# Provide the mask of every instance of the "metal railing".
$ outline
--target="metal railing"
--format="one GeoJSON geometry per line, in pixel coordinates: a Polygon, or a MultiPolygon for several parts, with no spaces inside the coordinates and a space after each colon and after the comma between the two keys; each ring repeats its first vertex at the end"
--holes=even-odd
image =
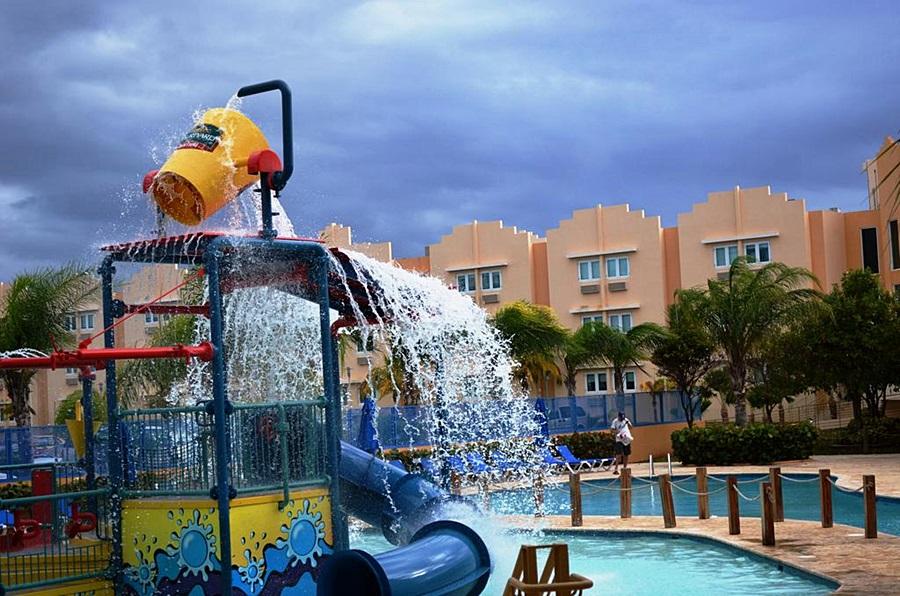
{"type": "Polygon", "coordinates": [[[54,464],[28,464],[0,467],[0,471],[20,479],[19,487],[7,484],[4,493],[18,495],[11,498],[0,498],[0,585],[4,589],[22,590],[60,584],[74,580],[108,576],[110,569],[109,557],[112,517],[106,478],[98,478],[93,489],[87,490],[84,470],[72,463],[54,464]]]}
{"type": "MultiPolygon", "coordinates": [[[[229,420],[231,439],[230,466],[233,486],[239,494],[269,490],[284,490],[285,500],[290,489],[305,485],[326,482],[325,465],[325,400],[314,400],[274,403],[235,405],[229,420]]],[[[216,461],[213,416],[202,406],[124,411],[121,416],[124,432],[124,462],[126,496],[208,496],[215,483],[216,461]]]]}
{"type": "MultiPolygon", "coordinates": [[[[543,398],[547,413],[547,428],[551,435],[608,430],[619,410],[623,410],[635,426],[645,426],[684,422],[686,418],[678,392],[666,392],[655,394],[640,392],[623,395],[574,396],[543,398]]],[[[379,441],[383,448],[390,448],[431,445],[433,439],[429,434],[431,416],[428,406],[394,406],[380,408],[375,425],[379,441]]],[[[358,407],[344,410],[342,420],[344,440],[352,442],[357,438],[363,413],[358,407]]],[[[488,435],[482,436],[460,437],[460,440],[489,440],[495,437],[488,435]]],[[[695,420],[701,420],[698,407],[694,413],[695,420]]],[[[466,408],[468,404],[461,403],[455,407],[466,408]]],[[[476,429],[461,429],[474,432],[476,429]]],[[[456,416],[462,420],[466,416],[456,416]]]]}

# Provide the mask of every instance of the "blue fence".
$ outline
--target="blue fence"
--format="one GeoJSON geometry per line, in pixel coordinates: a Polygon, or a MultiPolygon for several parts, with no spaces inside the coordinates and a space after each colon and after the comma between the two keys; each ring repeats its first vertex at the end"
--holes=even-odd
{"type": "MultiPolygon", "coordinates": [[[[32,426],[30,427],[10,427],[0,428],[0,466],[15,466],[36,463],[69,462],[76,461],[75,451],[66,426],[32,426]]],[[[0,483],[5,479],[0,476],[0,483]]]]}
{"type": "MultiPolygon", "coordinates": [[[[614,395],[582,396],[545,398],[548,429],[551,434],[568,434],[580,432],[609,430],[612,421],[620,410],[625,412],[634,425],[639,426],[685,422],[686,418],[678,392],[666,392],[655,395],[648,393],[627,393],[622,400],[614,395]]],[[[426,406],[383,407],[378,411],[377,428],[379,441],[383,448],[387,448],[431,445],[434,441],[427,433],[430,426],[427,422],[430,412],[426,406]]],[[[358,435],[362,409],[346,409],[343,415],[343,439],[354,443],[358,435]]],[[[490,435],[474,426],[464,431],[472,434],[469,438],[457,436],[460,441],[492,439],[490,435]]],[[[694,420],[700,420],[699,404],[695,409],[694,420]]],[[[477,420],[477,413],[473,412],[473,420],[477,420]]]]}

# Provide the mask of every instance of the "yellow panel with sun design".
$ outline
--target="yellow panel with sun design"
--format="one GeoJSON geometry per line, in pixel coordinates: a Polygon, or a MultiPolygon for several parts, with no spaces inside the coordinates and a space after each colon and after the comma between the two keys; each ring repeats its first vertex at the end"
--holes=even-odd
{"type": "MultiPolygon", "coordinates": [[[[281,493],[238,498],[231,502],[231,540],[232,560],[228,566],[234,588],[251,596],[262,591],[286,594],[315,594],[315,571],[324,557],[332,553],[331,503],[326,487],[292,492],[289,501],[283,502],[281,493]]],[[[123,508],[123,557],[125,565],[125,593],[143,596],[154,594],[187,594],[194,596],[217,594],[223,569],[220,559],[221,542],[218,529],[218,512],[211,500],[146,500],[126,502],[123,508]]]]}

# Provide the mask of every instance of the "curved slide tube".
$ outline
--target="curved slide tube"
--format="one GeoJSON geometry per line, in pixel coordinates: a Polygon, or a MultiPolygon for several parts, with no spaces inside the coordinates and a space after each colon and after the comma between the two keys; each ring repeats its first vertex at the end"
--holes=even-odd
{"type": "Polygon", "coordinates": [[[342,442],[341,477],[342,507],[351,514],[382,530],[385,536],[394,544],[409,542],[404,546],[376,555],[354,550],[335,553],[323,567],[318,578],[318,595],[363,594],[409,596],[426,594],[459,596],[480,594],[488,580],[491,568],[490,556],[482,539],[469,527],[454,521],[440,520],[441,503],[446,502],[441,490],[417,474],[411,474],[348,444],[342,442]]]}

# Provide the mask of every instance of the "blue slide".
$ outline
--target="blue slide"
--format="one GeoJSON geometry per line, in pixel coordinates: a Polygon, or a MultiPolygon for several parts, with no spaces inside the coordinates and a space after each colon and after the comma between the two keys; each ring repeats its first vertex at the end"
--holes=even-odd
{"type": "Polygon", "coordinates": [[[318,577],[318,595],[372,595],[417,596],[423,595],[474,596],[483,592],[491,571],[490,555],[482,539],[469,527],[457,522],[441,519],[441,509],[446,500],[441,490],[417,474],[411,474],[346,443],[342,443],[340,474],[341,478],[341,506],[343,510],[381,530],[390,542],[404,545],[375,556],[357,549],[335,553],[323,566],[318,577]]]}

